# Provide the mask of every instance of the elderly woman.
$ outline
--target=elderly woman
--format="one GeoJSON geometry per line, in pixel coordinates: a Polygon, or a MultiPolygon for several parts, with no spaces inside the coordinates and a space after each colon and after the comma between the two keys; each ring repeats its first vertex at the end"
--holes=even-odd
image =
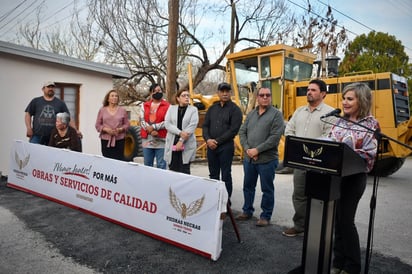
{"type": "Polygon", "coordinates": [[[52,131],[50,137],[49,144],[47,145],[54,147],[67,149],[75,151],[81,152],[81,143],[76,130],[73,127],[69,126],[70,116],[67,112],[63,112],[56,115],[56,127],[52,131]]]}

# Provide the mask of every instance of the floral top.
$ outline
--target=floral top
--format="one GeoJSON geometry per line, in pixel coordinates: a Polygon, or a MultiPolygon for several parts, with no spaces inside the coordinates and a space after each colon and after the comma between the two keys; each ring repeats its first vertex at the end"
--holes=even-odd
{"type": "Polygon", "coordinates": [[[357,153],[366,161],[367,165],[367,172],[371,171],[373,167],[375,160],[377,151],[378,141],[375,136],[375,131],[380,128],[377,120],[372,116],[368,116],[356,122],[366,127],[367,128],[362,127],[351,122],[343,119],[338,119],[337,123],[333,126],[328,136],[332,140],[338,142],[342,142],[346,144],[350,147],[357,153]],[[370,129],[369,132],[366,128],[370,129]]]}

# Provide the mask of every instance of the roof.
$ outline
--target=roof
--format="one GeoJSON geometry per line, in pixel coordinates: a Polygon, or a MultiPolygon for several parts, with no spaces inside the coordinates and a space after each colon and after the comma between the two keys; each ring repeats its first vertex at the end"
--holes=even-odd
{"type": "Polygon", "coordinates": [[[82,60],[80,59],[62,55],[32,48],[11,43],[2,41],[0,41],[0,53],[6,53],[29,58],[55,63],[72,67],[77,68],[108,74],[114,77],[127,78],[131,77],[130,71],[124,68],[117,67],[100,63],[82,60]]]}

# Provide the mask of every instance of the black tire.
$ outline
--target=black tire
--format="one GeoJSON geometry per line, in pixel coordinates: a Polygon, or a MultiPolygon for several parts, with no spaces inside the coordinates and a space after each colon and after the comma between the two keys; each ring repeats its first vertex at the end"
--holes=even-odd
{"type": "Polygon", "coordinates": [[[369,174],[372,175],[376,175],[380,177],[386,177],[393,174],[394,173],[400,169],[404,163],[406,159],[407,158],[399,158],[392,157],[388,158],[382,159],[377,162],[372,170],[369,174]]]}
{"type": "Polygon", "coordinates": [[[133,161],[134,157],[142,157],[143,155],[142,145],[142,141],[140,133],[140,127],[138,126],[130,126],[127,132],[125,137],[124,158],[127,161],[133,161]]]}

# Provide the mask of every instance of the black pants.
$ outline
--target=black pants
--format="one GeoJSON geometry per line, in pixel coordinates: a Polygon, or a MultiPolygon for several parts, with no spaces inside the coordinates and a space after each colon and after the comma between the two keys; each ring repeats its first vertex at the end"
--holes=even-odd
{"type": "Polygon", "coordinates": [[[221,180],[225,182],[226,189],[230,198],[233,190],[231,170],[234,152],[234,143],[235,142],[231,141],[224,144],[218,146],[215,150],[207,149],[207,154],[209,173],[209,177],[212,179],[221,180]],[[221,173],[221,178],[219,177],[221,173]]]}
{"type": "Polygon", "coordinates": [[[172,158],[171,163],[169,166],[169,170],[170,170],[187,174],[190,174],[190,163],[186,164],[183,164],[182,153],[182,151],[173,151],[172,154],[172,158]]]}
{"type": "Polygon", "coordinates": [[[355,218],[357,207],[366,187],[367,178],[367,174],[363,173],[360,173],[342,178],[341,189],[341,198],[337,200],[336,209],[334,246],[333,249],[334,253],[333,266],[352,274],[361,273],[361,258],[359,237],[355,223],[355,218]]]}
{"type": "Polygon", "coordinates": [[[115,159],[119,160],[124,161],[124,150],[125,140],[123,139],[119,140],[116,140],[115,146],[113,147],[107,147],[108,141],[106,140],[101,140],[101,146],[102,154],[103,156],[108,158],[115,159]]]}

